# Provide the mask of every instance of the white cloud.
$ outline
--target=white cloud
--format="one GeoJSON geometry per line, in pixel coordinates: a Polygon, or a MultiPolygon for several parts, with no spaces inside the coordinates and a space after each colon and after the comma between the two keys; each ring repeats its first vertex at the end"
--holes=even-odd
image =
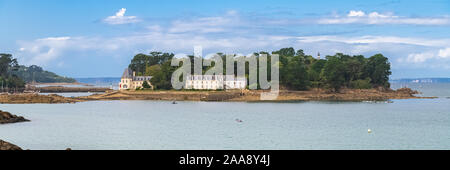
{"type": "Polygon", "coordinates": [[[350,17],[361,17],[365,16],[365,12],[361,11],[357,11],[351,10],[347,16],[350,17]]]}
{"type": "Polygon", "coordinates": [[[371,18],[398,18],[398,16],[394,16],[391,14],[380,14],[377,12],[373,12],[369,14],[368,17],[371,18]]]}
{"type": "Polygon", "coordinates": [[[450,25],[450,17],[404,17],[393,15],[392,13],[388,13],[382,14],[378,12],[365,13],[364,11],[357,11],[351,10],[347,15],[343,17],[338,15],[334,17],[330,18],[324,18],[317,20],[317,24],[367,24],[371,25],[386,24],[397,24],[418,25],[450,25]]]}
{"type": "Polygon", "coordinates": [[[69,37],[50,37],[46,38],[40,39],[35,40],[32,42],[20,45],[22,46],[19,51],[26,54],[30,54],[34,57],[32,57],[26,59],[26,63],[38,64],[46,65],[44,64],[46,63],[57,58],[62,50],[67,46],[67,42],[72,38],[69,37]]]}
{"type": "Polygon", "coordinates": [[[442,49],[424,52],[418,53],[413,53],[404,58],[399,58],[398,60],[399,62],[412,63],[424,63],[430,60],[434,60],[436,62],[448,61],[444,59],[446,59],[450,58],[450,48],[444,48],[446,49],[442,49]]]}
{"type": "Polygon", "coordinates": [[[110,16],[104,19],[103,21],[108,24],[115,25],[123,24],[136,23],[141,21],[135,16],[125,16],[126,10],[126,8],[121,8],[114,16],[110,16]]]}
{"type": "Polygon", "coordinates": [[[45,41],[58,42],[68,40],[71,38],[69,37],[50,37],[46,38],[38,39],[38,41],[45,41]]]}
{"type": "Polygon", "coordinates": [[[431,52],[426,52],[424,53],[419,53],[409,54],[407,58],[404,60],[401,59],[399,60],[400,62],[405,61],[411,63],[422,63],[426,61],[435,57],[435,53],[431,52]]]}
{"type": "Polygon", "coordinates": [[[438,55],[439,57],[444,58],[450,58],[450,48],[446,48],[444,49],[440,49],[438,55]]]}
{"type": "Polygon", "coordinates": [[[214,33],[223,32],[227,30],[232,27],[238,26],[240,19],[236,11],[228,11],[224,16],[206,17],[197,18],[184,20],[178,20],[174,21],[168,30],[168,32],[175,33],[193,32],[204,33],[214,33]]]}

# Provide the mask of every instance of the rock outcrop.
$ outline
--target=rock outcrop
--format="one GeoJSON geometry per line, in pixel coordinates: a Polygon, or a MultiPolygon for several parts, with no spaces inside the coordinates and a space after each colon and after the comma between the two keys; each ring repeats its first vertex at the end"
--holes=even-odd
{"type": "Polygon", "coordinates": [[[2,140],[0,140],[0,150],[22,150],[21,148],[15,145],[2,140]]]}
{"type": "Polygon", "coordinates": [[[402,88],[395,90],[400,93],[404,93],[412,95],[416,94],[420,94],[419,93],[417,90],[413,90],[409,88],[402,88]]]}
{"type": "Polygon", "coordinates": [[[60,96],[55,94],[45,95],[36,94],[30,93],[19,93],[17,94],[4,94],[0,95],[0,103],[7,104],[20,104],[41,103],[47,103],[51,104],[54,103],[73,103],[78,102],[78,100],[71,98],[60,96]]]}
{"type": "Polygon", "coordinates": [[[28,120],[21,116],[17,116],[12,114],[8,112],[5,112],[0,110],[0,124],[13,123],[29,121],[31,120],[28,120]]]}

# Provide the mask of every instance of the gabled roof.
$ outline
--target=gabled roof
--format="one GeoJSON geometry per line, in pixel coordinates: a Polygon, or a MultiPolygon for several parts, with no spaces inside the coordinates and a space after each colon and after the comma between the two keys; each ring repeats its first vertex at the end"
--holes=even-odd
{"type": "Polygon", "coordinates": [[[135,76],[134,78],[133,76],[133,81],[147,81],[151,80],[152,76],[135,76]]]}
{"type": "Polygon", "coordinates": [[[128,69],[125,69],[123,74],[122,77],[123,78],[132,78],[133,74],[132,76],[132,70],[130,68],[126,68],[128,69]]]}

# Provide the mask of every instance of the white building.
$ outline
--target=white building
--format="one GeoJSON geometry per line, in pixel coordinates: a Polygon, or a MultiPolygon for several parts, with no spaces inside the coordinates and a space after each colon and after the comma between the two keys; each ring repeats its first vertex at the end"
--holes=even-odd
{"type": "Polygon", "coordinates": [[[245,77],[237,77],[230,75],[225,76],[221,75],[191,75],[186,77],[185,89],[198,89],[207,90],[228,89],[245,89],[247,85],[247,82],[245,77]]]}
{"type": "Polygon", "coordinates": [[[119,90],[125,90],[129,89],[134,90],[137,88],[142,88],[143,86],[144,81],[148,81],[147,82],[151,87],[153,90],[153,87],[150,81],[150,79],[153,77],[149,76],[136,76],[134,72],[130,69],[128,67],[124,72],[121,78],[121,82],[119,84],[119,90]]]}

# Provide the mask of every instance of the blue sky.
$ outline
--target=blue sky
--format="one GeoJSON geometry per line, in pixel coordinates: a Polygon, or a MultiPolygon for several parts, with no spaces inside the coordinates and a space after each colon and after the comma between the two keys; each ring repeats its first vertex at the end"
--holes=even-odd
{"type": "Polygon", "coordinates": [[[204,54],[218,52],[246,54],[259,51],[270,51],[285,47],[303,48],[307,54],[315,55],[319,52],[323,55],[331,55],[337,52],[352,54],[362,54],[368,56],[381,52],[391,60],[393,72],[392,78],[433,77],[450,77],[450,0],[438,0],[416,1],[412,0],[360,1],[353,0],[333,1],[312,0],[308,1],[280,0],[276,1],[258,0],[235,1],[231,0],[162,0],[158,1],[146,0],[137,1],[99,0],[0,0],[0,44],[0,52],[12,53],[24,65],[36,64],[62,75],[74,77],[118,77],[134,55],[138,53],[147,53],[151,51],[166,51],[176,53],[192,54],[194,46],[202,45],[204,54]]]}

